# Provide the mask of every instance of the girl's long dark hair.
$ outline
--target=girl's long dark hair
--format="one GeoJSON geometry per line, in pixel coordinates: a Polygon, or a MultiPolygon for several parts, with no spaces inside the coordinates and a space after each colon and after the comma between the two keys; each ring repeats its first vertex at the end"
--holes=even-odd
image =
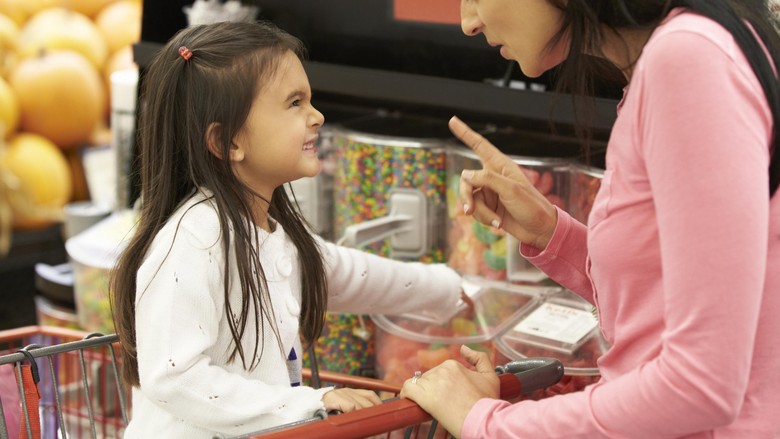
{"type": "MultiPolygon", "coordinates": [[[[255,96],[263,91],[264,84],[275,72],[282,56],[290,50],[302,59],[305,50],[299,40],[268,23],[224,23],[189,27],[180,31],[163,47],[150,64],[143,80],[139,102],[142,106],[138,123],[141,194],[142,201],[140,219],[132,238],[119,260],[111,280],[111,305],[116,331],[120,339],[123,353],[123,377],[130,385],[139,385],[135,330],[135,299],[146,286],[136,284],[137,272],[154,238],[181,204],[199,188],[206,188],[214,195],[210,201],[216,205],[221,229],[220,244],[225,255],[224,268],[225,278],[223,291],[226,317],[233,339],[230,361],[239,357],[245,368],[254,368],[259,360],[258,349],[266,335],[262,331],[264,321],[268,321],[279,341],[267,286],[258,254],[258,232],[252,221],[252,200],[261,197],[241,182],[227,160],[232,140],[245,123],[255,96]],[[220,124],[219,137],[222,159],[208,151],[206,129],[213,123],[220,124]],[[244,352],[241,341],[251,321],[261,332],[256,338],[254,353],[244,352]],[[229,299],[230,283],[241,282],[241,310],[232,310],[229,299]],[[239,279],[228,280],[230,252],[235,252],[239,279]],[[187,61],[177,52],[183,45],[193,54],[187,61]]],[[[327,302],[327,287],[321,251],[283,187],[275,189],[269,204],[269,215],[280,224],[296,246],[301,263],[302,288],[301,335],[306,342],[313,342],[321,334],[327,302]]]]}
{"type": "Polygon", "coordinates": [[[593,95],[596,78],[601,77],[611,68],[588,54],[598,53],[598,49],[603,41],[601,26],[605,25],[614,29],[621,28],[651,29],[658,25],[674,7],[682,7],[713,20],[730,32],[748,60],[762,87],[774,120],[769,170],[769,189],[770,197],[776,193],[780,184],[780,87],[773,65],[780,69],[780,36],[778,32],[778,18],[767,0],[549,0],[564,13],[564,25],[551,44],[565,37],[571,38],[571,49],[567,58],[556,72],[556,83],[559,91],[572,95],[575,100],[575,110],[581,128],[588,125],[583,119],[592,113],[589,102],[581,97],[593,95]],[[746,22],[750,24],[762,42],[757,40],[746,22]],[[760,42],[766,46],[771,61],[765,54],[760,42]]]}

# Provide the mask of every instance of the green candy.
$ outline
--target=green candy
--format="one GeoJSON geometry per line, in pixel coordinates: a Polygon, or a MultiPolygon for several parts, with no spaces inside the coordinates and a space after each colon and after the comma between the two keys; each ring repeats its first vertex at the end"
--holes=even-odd
{"type": "Polygon", "coordinates": [[[506,270],[506,257],[501,255],[496,254],[486,249],[483,253],[483,258],[487,266],[494,270],[506,270]]]}
{"type": "Polygon", "coordinates": [[[474,221],[472,224],[472,230],[476,238],[483,243],[489,245],[498,240],[500,237],[489,229],[489,228],[478,222],[474,221]]]}

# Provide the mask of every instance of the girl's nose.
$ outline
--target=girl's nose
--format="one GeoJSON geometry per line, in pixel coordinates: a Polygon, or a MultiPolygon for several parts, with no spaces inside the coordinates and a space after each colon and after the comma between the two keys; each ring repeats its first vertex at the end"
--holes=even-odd
{"type": "Polygon", "coordinates": [[[478,15],[475,10],[474,0],[461,0],[461,25],[463,33],[468,36],[473,36],[479,34],[482,30],[482,24],[479,19],[478,15]]]}
{"type": "Polygon", "coordinates": [[[317,127],[321,126],[324,122],[324,115],[315,108],[312,106],[313,111],[311,119],[312,124],[317,127]]]}

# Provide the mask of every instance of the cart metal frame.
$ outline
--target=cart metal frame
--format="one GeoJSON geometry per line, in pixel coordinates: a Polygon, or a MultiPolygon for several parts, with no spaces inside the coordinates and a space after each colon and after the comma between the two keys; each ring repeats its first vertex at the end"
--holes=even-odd
{"type": "MultiPolygon", "coordinates": [[[[129,405],[129,389],[122,385],[119,370],[118,339],[116,335],[91,334],[69,329],[40,326],[31,326],[0,332],[0,366],[13,365],[20,399],[22,423],[19,437],[36,438],[62,438],[90,436],[94,439],[120,437],[128,421],[129,405]],[[25,365],[32,375],[41,404],[39,411],[37,399],[31,408],[26,398],[23,371],[25,365]],[[83,424],[90,426],[86,434],[83,424]]],[[[303,376],[318,388],[320,384],[373,390],[385,399],[383,404],[357,411],[334,415],[319,412],[311,418],[269,429],[244,435],[239,438],[282,439],[313,437],[324,439],[341,439],[375,437],[400,438],[421,437],[435,438],[450,437],[444,429],[412,400],[397,398],[401,387],[381,380],[319,370],[303,369],[303,376]]],[[[555,358],[530,358],[495,367],[500,380],[501,398],[509,400],[556,383],[564,376],[563,365],[555,358]]],[[[4,410],[19,409],[5,406],[0,394],[0,439],[9,439],[4,410]]]]}

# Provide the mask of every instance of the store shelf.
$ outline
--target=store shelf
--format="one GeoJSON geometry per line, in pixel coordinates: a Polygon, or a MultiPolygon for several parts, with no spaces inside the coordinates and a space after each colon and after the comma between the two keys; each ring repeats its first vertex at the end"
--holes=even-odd
{"type": "MultiPolygon", "coordinates": [[[[315,62],[304,63],[313,88],[317,91],[385,102],[445,108],[455,112],[479,113],[487,117],[514,118],[531,121],[569,125],[574,124],[574,114],[569,98],[552,93],[499,87],[489,84],[444,78],[410,74],[315,62]]],[[[616,101],[597,98],[596,107],[597,116],[590,127],[597,130],[609,130],[614,122],[616,101]]]]}
{"type": "MultiPolygon", "coordinates": [[[[304,63],[314,92],[359,99],[365,102],[374,102],[380,106],[397,105],[444,109],[453,113],[479,114],[486,119],[493,118],[515,120],[524,122],[572,126],[575,121],[570,97],[552,93],[501,87],[477,82],[318,62],[308,61],[304,63]]],[[[616,100],[597,98],[594,117],[589,126],[596,131],[609,131],[615,119],[616,100]]],[[[146,66],[160,45],[155,43],[141,42],[136,45],[134,54],[136,62],[141,66],[146,66]]]]}

